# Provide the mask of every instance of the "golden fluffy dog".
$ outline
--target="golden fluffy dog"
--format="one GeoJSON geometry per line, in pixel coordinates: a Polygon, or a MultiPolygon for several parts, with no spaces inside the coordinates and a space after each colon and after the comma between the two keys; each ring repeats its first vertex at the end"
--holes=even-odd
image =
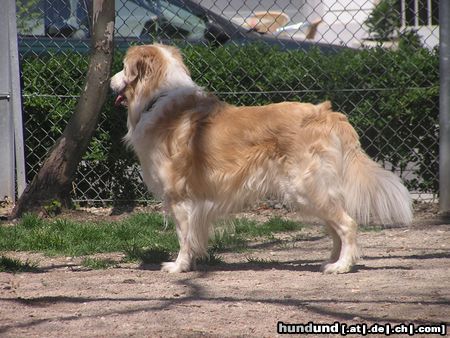
{"type": "Polygon", "coordinates": [[[357,134],[344,115],[333,111],[329,102],[316,105],[306,103],[286,102],[264,106],[238,107],[222,102],[194,83],[179,51],[173,47],[162,45],[131,46],[125,57],[122,70],[111,78],[111,87],[118,95],[115,103],[124,103],[128,108],[128,132],[125,138],[139,157],[145,183],[153,193],[163,198],[175,219],[180,248],[176,261],[164,263],[162,269],[169,272],[184,272],[194,267],[195,259],[206,254],[209,231],[212,223],[218,218],[239,210],[267,196],[275,196],[300,211],[318,217],[324,221],[333,240],[333,247],[330,259],[321,267],[325,273],[343,273],[349,271],[357,258],[356,234],[357,222],[368,222],[370,216],[382,223],[410,223],[412,218],[410,194],[397,177],[370,159],[361,148],[357,134]]]}

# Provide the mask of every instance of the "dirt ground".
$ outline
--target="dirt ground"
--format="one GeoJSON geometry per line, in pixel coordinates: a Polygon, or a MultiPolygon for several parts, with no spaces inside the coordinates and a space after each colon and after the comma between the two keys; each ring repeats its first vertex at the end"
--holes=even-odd
{"type": "MultiPolygon", "coordinates": [[[[358,238],[362,257],[352,273],[340,275],[324,275],[319,272],[321,262],[328,257],[331,243],[320,226],[309,226],[299,232],[277,235],[278,241],[267,243],[251,243],[249,252],[221,254],[225,262],[215,266],[201,266],[199,271],[180,274],[168,274],[159,271],[159,266],[120,263],[117,267],[104,270],[89,270],[80,266],[81,258],[65,257],[47,257],[33,253],[6,253],[10,256],[38,262],[40,271],[33,273],[0,273],[0,337],[106,337],[115,336],[176,337],[181,336],[232,337],[237,336],[272,337],[277,335],[277,322],[305,324],[309,322],[359,324],[389,323],[393,324],[406,323],[439,325],[450,322],[450,225],[430,219],[426,213],[422,213],[413,226],[361,232],[358,238]]],[[[105,256],[119,261],[122,255],[118,253],[105,256]]],[[[259,212],[259,217],[264,217],[272,211],[259,212]]],[[[85,217],[95,217],[95,212],[85,217]]]]}

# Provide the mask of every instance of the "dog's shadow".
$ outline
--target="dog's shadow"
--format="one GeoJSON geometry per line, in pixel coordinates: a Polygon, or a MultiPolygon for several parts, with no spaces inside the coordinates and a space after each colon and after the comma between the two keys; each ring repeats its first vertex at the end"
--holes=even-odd
{"type": "MultiPolygon", "coordinates": [[[[274,261],[255,258],[247,258],[247,261],[244,260],[236,262],[225,262],[218,256],[212,255],[213,260],[203,260],[197,263],[196,271],[203,272],[238,271],[258,271],[273,270],[286,271],[309,272],[321,272],[321,266],[324,261],[320,259],[302,260],[280,261],[274,261]]],[[[403,255],[384,257],[378,257],[367,256],[363,259],[369,261],[377,259],[416,259],[420,260],[442,258],[448,258],[450,255],[446,253],[432,253],[434,254],[414,255],[403,255]]],[[[354,273],[362,271],[393,270],[412,270],[412,267],[403,265],[392,265],[388,264],[380,266],[373,266],[362,264],[355,264],[349,273],[354,273]]],[[[139,268],[144,270],[157,271],[161,269],[161,261],[144,262],[140,264],[139,268]]],[[[167,260],[170,257],[163,257],[167,260]]]]}
{"type": "Polygon", "coordinates": [[[224,262],[216,265],[210,265],[200,264],[198,267],[199,270],[210,271],[253,271],[276,270],[306,272],[320,272],[322,260],[300,260],[298,261],[281,262],[261,261],[254,261],[240,262],[228,263],[224,262]]]}
{"type": "MultiPolygon", "coordinates": [[[[204,273],[217,272],[259,271],[273,270],[284,271],[309,272],[320,273],[321,271],[322,260],[302,260],[300,261],[278,262],[239,262],[229,263],[223,262],[213,265],[203,264],[205,263],[198,264],[195,271],[204,273]]],[[[411,267],[401,266],[394,266],[372,267],[361,264],[354,265],[349,273],[356,273],[362,271],[389,270],[411,270],[411,267]]],[[[159,271],[161,268],[161,264],[149,263],[141,263],[139,269],[150,271],[159,271]]]]}
{"type": "MultiPolygon", "coordinates": [[[[248,262],[226,263],[222,263],[214,266],[202,265],[197,266],[197,270],[206,272],[221,271],[258,271],[273,270],[284,271],[307,272],[322,272],[321,267],[324,260],[313,260],[311,261],[303,261],[263,263],[248,262]]],[[[348,273],[356,273],[362,271],[387,270],[411,270],[411,267],[399,266],[370,267],[362,264],[355,264],[348,273]]]]}
{"type": "MultiPolygon", "coordinates": [[[[300,260],[298,261],[281,262],[261,261],[246,261],[229,263],[227,262],[217,262],[213,263],[203,262],[197,262],[195,271],[201,272],[238,271],[255,271],[274,270],[297,271],[319,272],[323,261],[319,260],[300,260]]],[[[159,271],[161,268],[161,264],[153,262],[152,263],[144,262],[140,262],[139,269],[151,271],[159,271]]]]}

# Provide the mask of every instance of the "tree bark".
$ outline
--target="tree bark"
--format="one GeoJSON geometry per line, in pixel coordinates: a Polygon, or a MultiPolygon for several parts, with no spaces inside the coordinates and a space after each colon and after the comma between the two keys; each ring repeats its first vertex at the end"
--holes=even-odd
{"type": "Polygon", "coordinates": [[[38,173],[27,187],[12,211],[11,218],[17,218],[25,212],[40,206],[49,201],[58,200],[66,207],[71,204],[70,194],[71,184],[79,163],[87,148],[97,124],[100,113],[108,92],[113,54],[113,41],[115,10],[114,1],[104,0],[93,0],[92,21],[92,35],[91,39],[92,49],[88,71],[86,77],[86,81],[74,112],[62,134],[51,149],[38,173]]]}

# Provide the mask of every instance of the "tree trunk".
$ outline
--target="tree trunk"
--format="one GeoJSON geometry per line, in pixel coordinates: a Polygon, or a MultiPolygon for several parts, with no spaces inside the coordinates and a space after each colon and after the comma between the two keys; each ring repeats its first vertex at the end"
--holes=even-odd
{"type": "Polygon", "coordinates": [[[43,164],[38,173],[27,187],[12,211],[11,218],[17,218],[24,212],[28,211],[49,201],[58,200],[65,206],[71,205],[70,194],[71,184],[79,163],[87,148],[97,124],[101,109],[105,101],[108,92],[111,67],[113,56],[113,40],[115,12],[114,7],[114,1],[104,0],[93,0],[92,23],[92,51],[85,83],[74,113],[70,119],[63,133],[50,150],[43,164]]]}

